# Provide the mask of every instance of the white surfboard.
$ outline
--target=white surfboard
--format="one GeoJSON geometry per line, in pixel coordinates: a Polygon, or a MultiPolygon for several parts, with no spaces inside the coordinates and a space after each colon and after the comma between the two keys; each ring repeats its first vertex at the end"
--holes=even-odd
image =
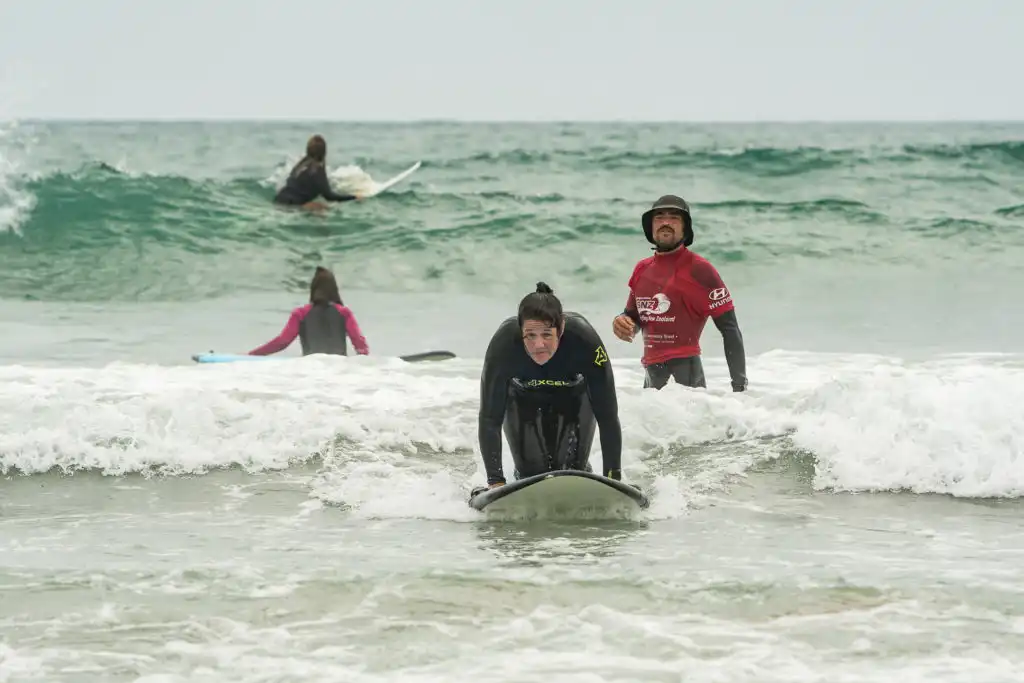
{"type": "Polygon", "coordinates": [[[649,505],[648,499],[637,487],[596,474],[582,471],[560,470],[518,480],[496,488],[475,491],[468,501],[470,506],[492,517],[497,516],[504,519],[525,519],[561,517],[591,519],[615,519],[630,518],[649,505]]]}
{"type": "Polygon", "coordinates": [[[418,161],[400,173],[380,183],[375,183],[369,191],[362,196],[365,198],[372,197],[382,193],[403,180],[414,172],[420,168],[422,162],[418,161]]]}

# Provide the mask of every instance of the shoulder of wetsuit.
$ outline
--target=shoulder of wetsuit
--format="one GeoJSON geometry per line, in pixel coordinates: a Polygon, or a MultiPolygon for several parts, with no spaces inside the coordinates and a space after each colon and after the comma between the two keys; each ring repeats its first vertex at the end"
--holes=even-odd
{"type": "Polygon", "coordinates": [[[592,325],[586,317],[579,313],[572,311],[564,312],[565,324],[563,336],[570,336],[588,343],[592,341],[600,342],[600,337],[592,325]]]}
{"type": "Polygon", "coordinates": [[[518,316],[509,316],[500,323],[496,329],[494,336],[499,337],[507,336],[511,338],[517,338],[520,336],[519,331],[518,316]]]}
{"type": "Polygon", "coordinates": [[[578,324],[589,325],[587,318],[580,313],[575,311],[568,310],[563,313],[567,327],[571,324],[578,324]]]}
{"type": "Polygon", "coordinates": [[[485,356],[489,358],[493,358],[495,354],[505,354],[510,346],[521,340],[521,334],[519,331],[518,320],[518,316],[510,316],[502,321],[495,330],[488,344],[485,356]]]}
{"type": "Polygon", "coordinates": [[[591,365],[595,357],[608,358],[600,335],[583,315],[573,312],[567,312],[562,342],[573,358],[573,364],[586,369],[585,372],[593,371],[591,365]]]}

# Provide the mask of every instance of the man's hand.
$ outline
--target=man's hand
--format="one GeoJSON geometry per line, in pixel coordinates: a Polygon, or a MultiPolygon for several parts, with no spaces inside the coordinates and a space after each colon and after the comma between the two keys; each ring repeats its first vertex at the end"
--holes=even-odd
{"type": "Polygon", "coordinates": [[[633,320],[628,316],[624,314],[620,314],[613,319],[613,332],[617,338],[627,342],[632,342],[636,331],[636,326],[633,320]]]}

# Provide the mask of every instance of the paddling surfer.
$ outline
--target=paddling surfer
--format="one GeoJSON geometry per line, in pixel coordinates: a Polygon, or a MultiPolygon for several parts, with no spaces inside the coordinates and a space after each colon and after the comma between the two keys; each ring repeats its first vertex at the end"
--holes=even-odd
{"type": "Polygon", "coordinates": [[[539,282],[534,292],[521,299],[517,315],[502,321],[488,345],[482,369],[478,437],[489,488],[506,483],[502,468],[502,429],[508,441],[518,479],[549,471],[567,469],[591,471],[589,455],[596,426],[600,428],[603,475],[621,481],[621,432],[612,366],[599,335],[582,315],[563,311],[560,301],[545,283],[539,282]]]}
{"type": "Polygon", "coordinates": [[[361,199],[358,195],[342,194],[336,192],[332,189],[326,173],[326,141],[321,135],[314,135],[307,141],[306,154],[292,169],[285,184],[275,196],[274,202],[283,205],[301,206],[305,208],[326,208],[323,204],[314,201],[318,196],[332,202],[343,202],[361,199]]]}

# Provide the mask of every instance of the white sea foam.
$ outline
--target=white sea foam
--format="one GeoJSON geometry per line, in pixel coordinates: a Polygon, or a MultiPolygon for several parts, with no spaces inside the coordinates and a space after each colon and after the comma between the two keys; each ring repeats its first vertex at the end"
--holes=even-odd
{"type": "MultiPolygon", "coordinates": [[[[478,361],[460,359],[434,364],[409,364],[377,357],[313,358],[191,367],[115,364],[93,370],[10,366],[0,369],[0,471],[42,472],[52,469],[96,469],[109,474],[155,470],[169,474],[193,473],[231,465],[253,470],[280,469],[312,457],[325,456],[316,497],[383,515],[393,501],[380,500],[381,481],[411,516],[455,514],[466,488],[484,479],[477,450],[478,361]]],[[[751,359],[752,390],[739,395],[720,388],[696,390],[670,385],[660,392],[640,389],[639,370],[622,362],[618,370],[620,417],[624,431],[623,467],[626,477],[651,488],[653,516],[677,514],[694,497],[718,488],[759,461],[801,448],[816,458],[815,487],[854,491],[901,489],[972,496],[1017,497],[1024,489],[1024,419],[1017,407],[1024,402],[1024,370],[1000,358],[950,358],[915,365],[882,358],[774,353],[751,359]]],[[[707,362],[711,387],[726,385],[722,363],[707,362]]],[[[601,459],[599,436],[591,454],[596,465],[601,459]]],[[[512,470],[505,448],[505,471],[512,470]]]]}

